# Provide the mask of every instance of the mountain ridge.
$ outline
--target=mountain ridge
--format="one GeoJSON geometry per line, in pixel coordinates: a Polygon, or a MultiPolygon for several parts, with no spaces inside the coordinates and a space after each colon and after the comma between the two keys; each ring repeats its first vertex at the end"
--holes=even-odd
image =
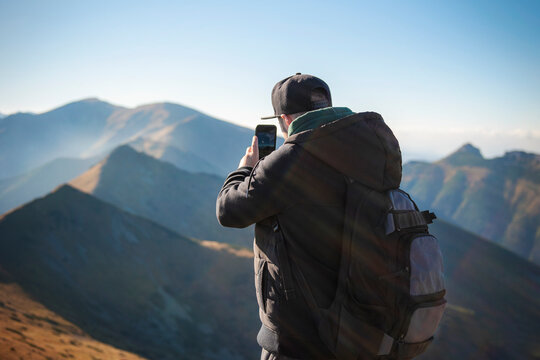
{"type": "MultiPolygon", "coordinates": [[[[60,157],[89,157],[108,152],[120,144],[148,140],[161,143],[163,152],[168,149],[200,158],[206,163],[206,170],[222,176],[235,169],[239,154],[243,153],[253,134],[253,130],[211,117],[197,110],[170,102],[152,103],[130,108],[121,107],[95,98],[90,98],[65,104],[57,108],[38,114],[12,114],[0,120],[0,179],[19,175],[60,157]],[[163,128],[172,126],[177,130],[173,136],[163,132],[163,128]],[[221,161],[214,160],[219,154],[221,161]]],[[[178,165],[182,166],[186,160],[180,156],[178,165]]],[[[193,165],[197,160],[189,160],[193,165]]],[[[154,156],[160,155],[154,150],[154,156]]]]}
{"type": "Polygon", "coordinates": [[[252,270],[252,258],[228,248],[215,248],[184,236],[142,217],[131,214],[65,184],[49,194],[3,216],[0,220],[0,264],[23,289],[45,306],[82,329],[95,339],[149,358],[172,359],[180,358],[247,359],[256,351],[256,302],[251,293],[252,281],[237,281],[250,278],[252,270]],[[226,311],[229,306],[239,310],[233,313],[226,311]]]}
{"type": "Polygon", "coordinates": [[[440,160],[432,163],[422,162],[411,162],[403,165],[402,188],[411,194],[420,207],[435,210],[439,216],[500,244],[540,265],[540,155],[521,151],[510,151],[499,157],[484,159],[477,148],[469,144],[463,146],[455,152],[440,160]]]}
{"type": "Polygon", "coordinates": [[[144,153],[134,150],[130,145],[121,145],[114,150],[103,160],[70,182],[75,188],[90,194],[130,212],[147,218],[182,234],[201,239],[218,241],[250,247],[253,239],[253,227],[239,230],[221,227],[215,216],[215,200],[224,180],[214,174],[193,173],[180,169],[169,163],[161,161],[144,153]]]}

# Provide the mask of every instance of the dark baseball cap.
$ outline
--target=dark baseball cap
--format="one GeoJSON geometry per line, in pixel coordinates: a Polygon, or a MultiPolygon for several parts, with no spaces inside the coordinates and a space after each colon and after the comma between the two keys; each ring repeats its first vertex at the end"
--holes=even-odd
{"type": "Polygon", "coordinates": [[[286,78],[278,82],[274,87],[272,91],[272,103],[275,115],[260,118],[262,119],[270,119],[280,117],[281,114],[292,114],[309,111],[330,106],[332,105],[330,90],[327,84],[322,80],[314,76],[306,74],[297,73],[294,75],[286,78]],[[317,101],[312,101],[312,95],[314,91],[324,94],[328,101],[321,100],[317,101]]]}

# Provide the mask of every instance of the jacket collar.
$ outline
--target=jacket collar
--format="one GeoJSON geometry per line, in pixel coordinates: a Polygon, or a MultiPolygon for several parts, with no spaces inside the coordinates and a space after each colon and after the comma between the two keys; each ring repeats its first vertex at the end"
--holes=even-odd
{"type": "Polygon", "coordinates": [[[342,118],[354,114],[348,107],[328,107],[315,110],[306,113],[295,119],[290,125],[288,131],[288,136],[294,135],[303,131],[315,129],[323,125],[342,118]]]}

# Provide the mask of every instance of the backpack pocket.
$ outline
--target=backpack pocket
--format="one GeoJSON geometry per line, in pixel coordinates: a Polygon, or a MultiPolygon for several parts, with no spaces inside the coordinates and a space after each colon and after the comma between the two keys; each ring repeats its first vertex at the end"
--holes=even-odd
{"type": "Polygon", "coordinates": [[[441,319],[446,305],[446,300],[443,298],[433,302],[420,303],[413,307],[411,313],[409,323],[404,337],[402,341],[406,343],[418,343],[427,341],[433,337],[441,319]]]}
{"type": "Polygon", "coordinates": [[[424,296],[432,294],[437,294],[445,290],[442,254],[436,238],[432,235],[427,234],[417,236],[413,238],[410,248],[409,256],[410,264],[410,296],[424,296]]]}
{"type": "Polygon", "coordinates": [[[431,343],[443,315],[446,304],[443,265],[441,252],[436,238],[432,235],[423,233],[415,235],[411,238],[410,247],[408,252],[409,290],[406,302],[406,310],[403,315],[401,328],[395,350],[400,359],[411,359],[423,353],[431,343]]]}

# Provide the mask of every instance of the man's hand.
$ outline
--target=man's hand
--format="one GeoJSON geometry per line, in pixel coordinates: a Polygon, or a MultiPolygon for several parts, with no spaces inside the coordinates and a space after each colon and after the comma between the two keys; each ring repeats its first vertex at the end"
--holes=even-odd
{"type": "Polygon", "coordinates": [[[246,166],[253,167],[254,167],[257,162],[258,162],[259,158],[258,140],[256,136],[253,136],[252,142],[251,146],[246,149],[246,153],[242,159],[241,159],[238,168],[246,166]]]}

